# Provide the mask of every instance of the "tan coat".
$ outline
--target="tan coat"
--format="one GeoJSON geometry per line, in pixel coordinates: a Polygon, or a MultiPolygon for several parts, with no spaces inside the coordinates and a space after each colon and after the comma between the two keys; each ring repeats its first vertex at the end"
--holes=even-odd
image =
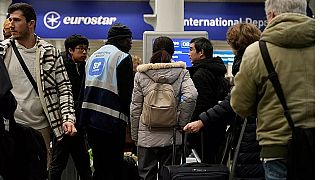
{"type": "MultiPolygon", "coordinates": [[[[292,13],[284,13],[275,17],[268,25],[262,34],[261,39],[267,41],[267,46],[271,59],[279,78],[293,121],[297,127],[311,128],[315,126],[315,50],[314,46],[315,38],[315,28],[314,19],[308,17],[303,15],[292,13]]],[[[236,113],[244,117],[257,113],[257,138],[262,146],[262,157],[271,158],[284,157],[288,140],[291,138],[291,131],[284,115],[282,107],[270,80],[268,80],[268,74],[261,55],[258,42],[255,42],[246,49],[241,64],[239,73],[235,77],[235,85],[231,93],[231,105],[236,113]]]]}
{"type": "MultiPolygon", "coordinates": [[[[136,75],[135,75],[133,95],[132,96],[132,102],[130,107],[131,125],[131,136],[133,140],[138,142],[137,145],[143,147],[161,147],[173,145],[172,144],[173,129],[151,129],[140,122],[140,117],[142,112],[144,96],[146,93],[148,87],[161,76],[165,76],[167,82],[172,83],[173,88],[175,92],[181,91],[181,95],[182,99],[178,106],[179,112],[179,116],[178,121],[180,126],[182,127],[188,123],[194,110],[198,93],[192,81],[188,72],[185,67],[185,63],[181,62],[174,63],[167,63],[145,64],[138,66],[136,75]]],[[[181,135],[179,132],[177,135],[177,145],[181,144],[181,135]]]]}

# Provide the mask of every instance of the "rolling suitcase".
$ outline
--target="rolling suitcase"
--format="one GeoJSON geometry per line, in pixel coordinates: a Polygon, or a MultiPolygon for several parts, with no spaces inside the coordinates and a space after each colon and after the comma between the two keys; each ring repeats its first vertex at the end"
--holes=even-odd
{"type": "MultiPolygon", "coordinates": [[[[227,166],[222,164],[210,164],[200,163],[198,156],[194,150],[193,151],[198,162],[192,163],[186,163],[185,139],[184,133],[183,131],[183,149],[182,164],[180,165],[174,165],[164,166],[163,173],[163,180],[227,180],[229,177],[229,171],[227,166]]],[[[175,157],[176,141],[176,136],[175,138],[176,132],[176,128],[174,128],[173,139],[173,157],[175,157]]]]}

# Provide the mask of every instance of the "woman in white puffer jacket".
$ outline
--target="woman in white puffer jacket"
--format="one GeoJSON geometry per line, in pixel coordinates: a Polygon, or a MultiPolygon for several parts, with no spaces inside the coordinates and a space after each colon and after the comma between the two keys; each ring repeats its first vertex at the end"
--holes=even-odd
{"type": "MultiPolygon", "coordinates": [[[[191,79],[184,62],[173,62],[171,60],[174,50],[174,45],[172,40],[167,37],[159,37],[155,39],[153,47],[153,55],[150,60],[150,64],[139,65],[135,76],[134,87],[130,109],[131,121],[131,136],[138,146],[138,167],[141,178],[148,180],[156,180],[158,175],[158,180],[162,179],[162,169],[163,165],[171,165],[172,161],[173,128],[151,128],[141,122],[141,118],[143,107],[144,98],[148,89],[153,83],[160,81],[171,84],[175,93],[180,93],[180,99],[178,106],[178,124],[181,128],[188,123],[194,110],[198,93],[191,79]]],[[[178,146],[182,144],[181,132],[178,132],[176,138],[176,143],[178,146]]],[[[176,157],[178,164],[180,159],[181,153],[178,153],[176,157]]]]}

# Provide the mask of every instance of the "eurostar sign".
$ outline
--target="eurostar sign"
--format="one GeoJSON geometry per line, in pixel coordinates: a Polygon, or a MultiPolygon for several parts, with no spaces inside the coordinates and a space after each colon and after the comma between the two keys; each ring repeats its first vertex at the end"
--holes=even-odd
{"type": "Polygon", "coordinates": [[[117,17],[105,17],[101,16],[97,17],[93,17],[75,16],[67,16],[62,18],[60,14],[61,13],[59,13],[55,11],[48,11],[44,16],[43,21],[45,26],[49,29],[55,29],[59,27],[62,22],[65,25],[78,25],[82,24],[87,25],[112,25],[117,19],[117,17]]]}

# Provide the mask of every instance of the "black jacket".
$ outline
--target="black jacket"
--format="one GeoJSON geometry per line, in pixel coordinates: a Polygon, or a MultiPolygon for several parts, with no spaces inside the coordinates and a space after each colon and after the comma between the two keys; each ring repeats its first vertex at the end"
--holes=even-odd
{"type": "MultiPolygon", "coordinates": [[[[221,58],[217,57],[218,58],[208,58],[195,62],[189,70],[192,79],[198,92],[198,97],[196,102],[196,106],[192,116],[192,121],[199,119],[199,114],[206,110],[215,105],[227,95],[229,87],[228,82],[224,77],[227,71],[225,66],[221,58]]],[[[201,138],[201,133],[196,133],[188,134],[187,141],[188,145],[189,145],[202,155],[200,157],[204,163],[214,164],[219,162],[220,156],[218,152],[220,145],[224,138],[226,126],[223,124],[219,124],[215,123],[208,126],[205,126],[205,130],[203,132],[203,138],[201,138]]]]}
{"type": "Polygon", "coordinates": [[[13,119],[15,108],[16,110],[17,103],[14,97],[10,91],[12,89],[12,85],[6,68],[4,64],[3,58],[4,57],[0,56],[0,113],[1,121],[3,117],[9,119],[13,119]]]}
{"type": "Polygon", "coordinates": [[[196,106],[191,120],[198,120],[199,114],[205,111],[216,104],[226,96],[228,91],[228,87],[226,79],[224,77],[227,71],[225,66],[220,56],[215,58],[208,58],[195,62],[192,67],[188,68],[192,79],[198,92],[198,96],[196,106]]]}
{"type": "MultiPolygon", "coordinates": [[[[237,165],[235,171],[235,178],[243,178],[264,179],[264,171],[262,165],[259,158],[260,152],[261,147],[258,145],[258,141],[256,139],[256,126],[255,117],[248,117],[248,123],[246,128],[244,137],[241,142],[240,151],[238,158],[237,165]]],[[[230,98],[231,98],[230,94],[225,97],[225,99],[216,105],[204,112],[199,115],[199,119],[203,122],[205,129],[213,125],[221,123],[236,126],[236,131],[233,132],[234,140],[232,143],[233,149],[237,145],[243,119],[236,115],[232,108],[230,104],[230,98]]],[[[235,57],[232,69],[232,73],[234,76],[238,73],[240,66],[242,58],[242,53],[241,53],[235,57]]]]}
{"type": "MultiPolygon", "coordinates": [[[[223,101],[222,101],[218,104],[212,107],[205,110],[199,116],[199,117],[202,121],[204,125],[204,127],[206,127],[210,124],[212,124],[216,122],[217,121],[224,122],[228,124],[231,124],[231,120],[232,122],[234,120],[236,115],[232,108],[230,104],[230,99],[231,97],[229,93],[224,99],[223,101]]],[[[241,53],[235,56],[233,65],[232,70],[232,74],[235,76],[239,70],[242,58],[242,52],[239,52],[241,53]]]]}
{"type": "Polygon", "coordinates": [[[219,103],[213,107],[209,109],[205,112],[203,112],[199,115],[199,119],[203,122],[204,126],[205,127],[209,126],[208,125],[213,123],[217,121],[225,122],[227,124],[231,124],[231,120],[232,122],[234,120],[236,115],[233,110],[230,104],[230,100],[231,96],[229,95],[227,95],[224,100],[219,103]]]}
{"type": "Polygon", "coordinates": [[[62,54],[63,60],[68,76],[72,86],[72,91],[74,103],[74,107],[76,116],[76,128],[78,125],[81,107],[81,99],[80,94],[83,90],[81,89],[85,86],[82,87],[82,83],[84,83],[85,71],[85,66],[86,62],[79,62],[75,63],[65,52],[63,53],[62,54]]]}

